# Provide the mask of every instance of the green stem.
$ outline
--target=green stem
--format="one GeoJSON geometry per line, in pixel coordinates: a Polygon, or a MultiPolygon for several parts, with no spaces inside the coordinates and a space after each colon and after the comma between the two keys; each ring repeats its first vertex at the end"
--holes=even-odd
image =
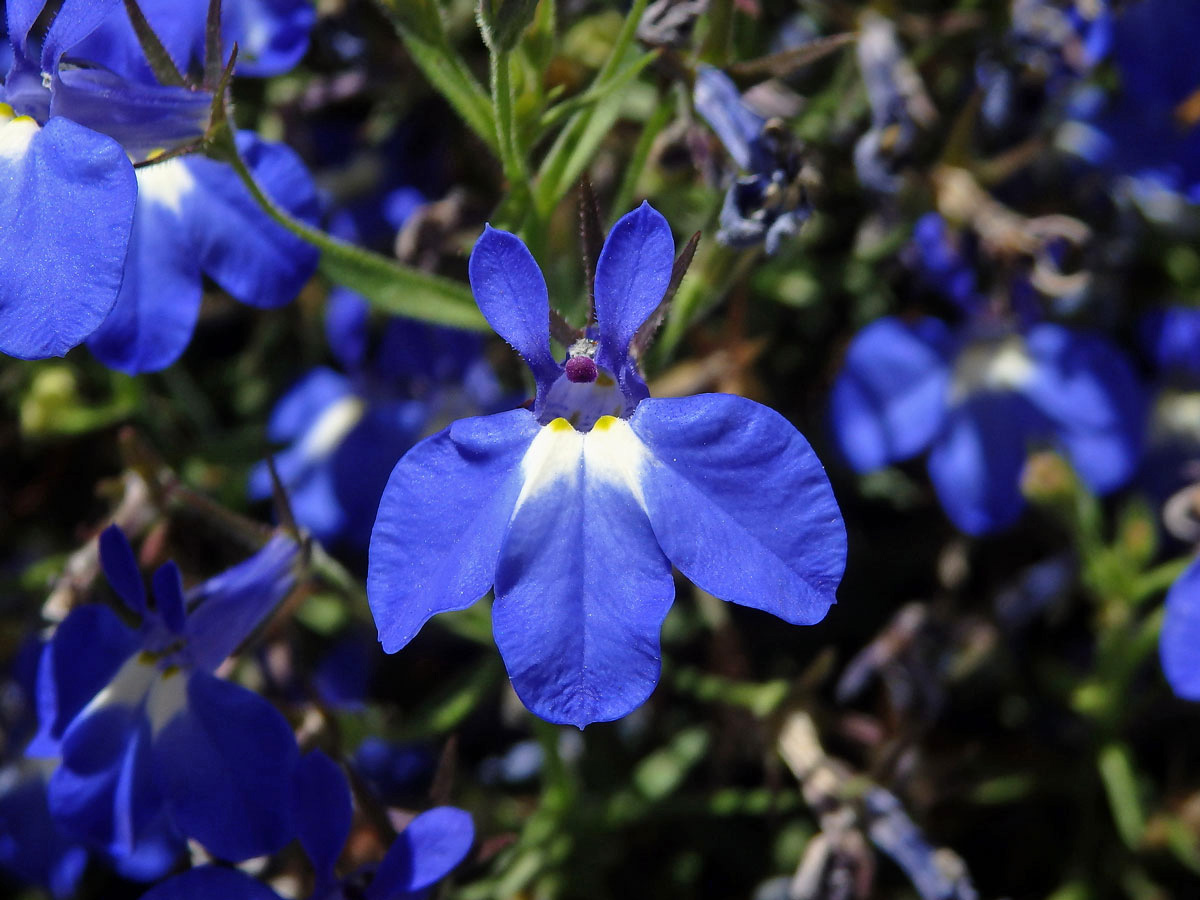
{"type": "Polygon", "coordinates": [[[619,216],[631,207],[640,177],[645,169],[655,138],[670,121],[673,113],[673,105],[669,96],[661,99],[644,126],[633,152],[611,207],[613,217],[619,216]]]}
{"type": "Polygon", "coordinates": [[[227,124],[220,124],[210,136],[209,153],[232,167],[256,201],[275,222],[320,250],[320,271],[330,280],[359,292],[374,306],[382,311],[444,325],[488,332],[489,327],[478,310],[468,288],[458,282],[411,268],[378,254],[337,239],[292,217],[278,206],[260,187],[238,151],[232,130],[227,124]]]}

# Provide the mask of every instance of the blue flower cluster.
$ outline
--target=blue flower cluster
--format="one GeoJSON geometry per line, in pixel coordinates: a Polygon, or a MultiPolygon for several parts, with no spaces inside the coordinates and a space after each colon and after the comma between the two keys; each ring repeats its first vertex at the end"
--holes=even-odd
{"type": "MultiPolygon", "coordinates": [[[[683,783],[726,725],[725,707],[753,717],[755,766],[778,740],[823,830],[810,841],[793,884],[804,897],[867,895],[873,840],[925,898],[978,896],[956,856],[945,861],[905,809],[902,787],[859,782],[780,722],[808,703],[836,653],[803,672],[801,641],[862,584],[847,582],[848,532],[871,553],[872,524],[855,517],[883,493],[896,514],[920,506],[945,542],[936,585],[954,594],[1001,543],[1026,524],[1050,534],[996,586],[993,622],[939,637],[943,654],[926,666],[925,606],[910,605],[853,657],[834,694],[852,702],[871,675],[905,681],[886,713],[841,720],[876,772],[900,768],[950,693],[950,643],[992,646],[1018,620],[1079,588],[1096,611],[1094,667],[1069,688],[1069,714],[1097,728],[1105,745],[1096,758],[1123,845],[1132,855],[1149,834],[1115,698],[1131,685],[1156,638],[1167,684],[1178,698],[1200,701],[1200,0],[1012,0],[1007,21],[987,28],[975,5],[894,19],[863,3],[863,10],[813,11],[758,59],[738,62],[720,29],[736,14],[774,22],[767,4],[636,3],[593,87],[574,94],[574,59],[543,65],[561,36],[554,3],[482,3],[490,85],[458,55],[456,22],[435,4],[385,4],[408,53],[397,72],[421,71],[449,103],[384,96],[370,80],[397,61],[372,54],[376,14],[310,0],[8,0],[0,64],[0,354],[43,361],[86,345],[67,364],[15,363],[22,421],[39,389],[74,414],[53,438],[115,439],[127,469],[113,523],[70,558],[37,632],[0,676],[0,868],[65,899],[80,891],[93,860],[153,900],[413,900],[427,896],[472,854],[477,828],[456,787],[456,730],[502,691],[499,746],[471,746],[479,790],[517,790],[535,774],[546,781],[538,816],[524,832],[487,808],[480,862],[567,824],[584,743],[607,737],[639,752],[652,697],[673,657],[671,611],[684,578],[722,663],[719,674],[678,671],[668,690],[723,707],[713,727],[687,728],[681,715],[633,781],[595,820],[636,816],[683,783]],[[110,374],[154,374],[181,362],[207,303],[287,306],[224,379],[192,378],[200,343],[161,383],[110,374]],[[785,666],[742,681],[741,621],[777,628],[785,666]],[[193,422],[156,429],[154,403],[189,405],[199,385],[236,385],[193,422]],[[583,278],[561,250],[563,199],[579,183],[583,278]],[[647,129],[615,178],[617,121],[635,109],[647,129]],[[464,180],[504,182],[490,207],[442,177],[455,155],[464,180]],[[208,541],[233,534],[257,551],[222,569],[208,541]],[[274,500],[279,527],[269,532],[237,512],[245,502],[274,500]],[[139,428],[185,457],[178,470],[157,463],[139,428]],[[712,224],[716,251],[694,237],[677,256],[676,230],[712,224]],[[695,186],[670,198],[687,143],[695,186]],[[193,483],[234,484],[228,510],[193,483]],[[623,212],[605,233],[596,194],[623,212]],[[132,385],[111,410],[92,393],[132,385]],[[967,64],[939,71],[937,53],[964,53],[967,64]],[[657,92],[622,91],[653,69],[657,92]],[[759,391],[757,367],[784,385],[759,391]],[[440,132],[474,133],[465,150],[440,132]],[[476,150],[495,151],[497,166],[478,165],[476,150]]],[[[558,845],[520,866],[558,865],[558,845]]],[[[511,878],[514,894],[535,894],[534,877],[511,878]]]]}
{"type": "MultiPolygon", "coordinates": [[[[317,251],[270,220],[230,165],[192,153],[173,156],[205,140],[216,103],[212,84],[160,84],[143,54],[125,9],[115,0],[67,0],[59,8],[39,45],[34,30],[45,3],[23,1],[7,3],[6,24],[13,59],[0,92],[0,255],[6,260],[0,279],[0,352],[27,359],[62,355],[83,341],[106,366],[134,374],[168,367],[186,348],[199,315],[204,275],[244,302],[267,309],[289,302],[316,269],[317,251]]],[[[306,2],[263,4],[227,3],[223,30],[255,50],[248,72],[271,75],[294,63],[306,45],[313,12],[306,2]]],[[[261,187],[294,216],[313,222],[317,213],[316,189],[293,151],[246,132],[237,136],[238,150],[261,187]]],[[[205,2],[142,4],[177,66],[187,72],[204,46],[205,2]]]]}

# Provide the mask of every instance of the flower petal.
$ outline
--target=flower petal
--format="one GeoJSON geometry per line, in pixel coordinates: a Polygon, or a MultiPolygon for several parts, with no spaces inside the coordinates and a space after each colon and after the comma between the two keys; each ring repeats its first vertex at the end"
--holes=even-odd
{"type": "Polygon", "coordinates": [[[140,616],[144,615],[147,609],[147,598],[140,570],[133,550],[124,532],[115,524],[107,527],[100,535],[98,541],[98,548],[101,565],[106,578],[113,589],[133,612],[140,616]]]}
{"type": "Polygon", "coordinates": [[[47,886],[54,898],[74,897],[76,887],[87,863],[87,850],[67,835],[54,820],[48,807],[45,765],[31,760],[20,760],[0,770],[0,867],[21,879],[47,886]]]}
{"type": "Polygon", "coordinates": [[[137,635],[122,623],[110,609],[99,604],[88,604],[76,608],[58,627],[52,639],[43,647],[37,682],[37,703],[40,731],[26,752],[31,756],[54,756],[59,754],[58,742],[73,719],[112,679],[139,647],[137,635]]]}
{"type": "Polygon", "coordinates": [[[155,763],[167,797],[168,808],[180,831],[200,842],[217,857],[233,861],[274,852],[294,837],[296,829],[292,806],[292,779],[299,756],[290,725],[270,703],[243,687],[198,670],[188,677],[186,706],[164,725],[155,739],[153,749],[155,763]]]}
{"type": "Polygon", "coordinates": [[[179,874],[155,886],[143,895],[141,900],[279,900],[278,894],[239,870],[215,866],[202,866],[179,874]]]}
{"type": "Polygon", "coordinates": [[[25,116],[7,120],[0,115],[0,257],[6,261],[0,277],[0,352],[27,359],[62,355],[88,337],[108,315],[118,296],[133,215],[136,185],[132,167],[117,142],[63,118],[52,118],[43,129],[25,116]]]}
{"type": "Polygon", "coordinates": [[[195,202],[198,187],[183,160],[174,159],[137,171],[138,194],[123,281],[114,309],[88,341],[89,350],[106,366],[131,374],[161,370],[176,361],[189,343],[199,314],[201,302],[201,274],[196,244],[186,219],[186,207],[195,202]]]}
{"type": "Polygon", "coordinates": [[[139,705],[128,704],[119,699],[96,704],[73,721],[62,740],[62,762],[50,778],[48,789],[49,806],[56,820],[76,838],[122,856],[132,852],[149,824],[160,815],[163,798],[150,763],[151,724],[139,705]]]}
{"type": "Polygon", "coordinates": [[[349,784],[340,766],[319,750],[314,750],[300,759],[295,773],[294,791],[299,839],[315,870],[318,882],[328,883],[334,878],[334,869],[351,830],[353,811],[349,784]]]}
{"type": "Polygon", "coordinates": [[[1146,401],[1134,371],[1122,351],[1097,335],[1075,332],[1054,324],[1041,324],[1030,331],[1027,341],[1030,354],[1036,365],[1032,379],[1024,388],[1025,396],[1055,425],[1055,432],[1078,472],[1093,490],[1104,494],[1120,487],[1133,475],[1141,454],[1146,401]]]}
{"type": "Polygon", "coordinates": [[[700,65],[697,70],[693,96],[695,109],[708,123],[726,148],[740,169],[744,171],[751,169],[752,152],[751,145],[759,136],[765,123],[764,119],[753,112],[743,103],[740,94],[732,80],[723,71],[707,65],[700,65]]]}
{"type": "Polygon", "coordinates": [[[721,393],[678,399],[643,401],[629,423],[651,457],[642,477],[646,506],[656,537],[671,562],[701,588],[722,599],[772,613],[796,625],[819,622],[833,603],[845,566],[846,538],[841,516],[822,465],[802,435],[778,413],[747,399],[721,393]]]}
{"type": "Polygon", "coordinates": [[[600,335],[598,363],[619,374],[624,367],[630,341],[640,326],[656,308],[666,292],[674,262],[674,239],[665,218],[644,201],[638,208],[621,217],[607,236],[596,264],[595,283],[596,317],[600,335]]]}
{"type": "Polygon", "coordinates": [[[1160,658],[1164,673],[1173,691],[1180,697],[1190,700],[1200,700],[1200,560],[1191,564],[1169,589],[1166,599],[1166,613],[1160,636],[1160,658]]]}
{"type": "Polygon", "coordinates": [[[183,632],[185,620],[185,604],[183,594],[181,574],[174,560],[169,560],[155,571],[152,580],[153,591],[156,603],[156,610],[171,631],[177,634],[183,632]]]}
{"type": "Polygon", "coordinates": [[[516,692],[530,710],[548,721],[579,726],[620,718],[645,701],[657,683],[660,672],[659,631],[675,594],[669,563],[661,551],[638,492],[637,472],[642,460],[640,445],[625,421],[605,416],[585,436],[560,418],[543,427],[521,461],[522,490],[502,548],[496,574],[496,599],[493,609],[494,635],[516,692]]]}
{"type": "MultiPolygon", "coordinates": [[[[315,247],[292,234],[270,219],[248,192],[230,165],[193,155],[184,161],[199,187],[186,211],[197,245],[201,266],[223,289],[242,302],[260,308],[274,308],[290,302],[314,273],[319,255],[315,247]]],[[[311,224],[318,218],[318,202],[314,182],[293,150],[281,144],[269,143],[248,132],[239,132],[237,139],[239,151],[264,192],[291,215],[311,224]]]]}
{"type": "Polygon", "coordinates": [[[540,429],[530,411],[519,409],[491,416],[459,420],[445,430],[417,444],[397,463],[382,497],[371,540],[367,588],[370,604],[385,652],[395,652],[407,644],[430,617],[444,611],[466,609],[486,593],[493,583],[501,546],[521,485],[519,462],[540,429]]]}
{"type": "Polygon", "coordinates": [[[476,304],[493,329],[519,353],[533,372],[540,392],[548,388],[560,373],[560,367],[551,354],[549,328],[549,303],[547,289],[541,270],[526,246],[517,236],[488,226],[474,246],[469,262],[469,277],[476,304]]]}
{"type": "Polygon", "coordinates": [[[42,50],[42,71],[54,72],[62,55],[70,50],[100,25],[121,0],[64,0],[47,33],[42,50]]]}
{"type": "Polygon", "coordinates": [[[847,352],[844,366],[834,383],[831,396],[831,424],[841,452],[857,472],[867,472],[916,455],[929,445],[943,425],[950,388],[951,368],[949,362],[952,341],[944,323],[927,316],[912,324],[887,316],[868,325],[853,340],[847,352]]]}
{"type": "Polygon", "coordinates": [[[421,895],[450,873],[466,856],[474,842],[474,825],[469,813],[454,807],[445,806],[431,809],[417,816],[398,836],[380,864],[374,880],[365,893],[366,900],[397,900],[421,895]]]}
{"type": "Polygon", "coordinates": [[[1030,437],[1044,430],[1036,412],[1022,396],[1013,392],[990,392],[977,393],[951,409],[943,432],[935,442],[928,459],[928,470],[941,504],[952,521],[967,534],[981,535],[1001,530],[1015,523],[1024,507],[1019,481],[1028,454],[1030,437]]]}
{"type": "Polygon", "coordinates": [[[186,597],[190,611],[185,624],[186,652],[192,664],[199,669],[212,671],[242,642],[295,586],[295,566],[300,547],[291,537],[278,534],[253,556],[193,588],[186,597]]]}

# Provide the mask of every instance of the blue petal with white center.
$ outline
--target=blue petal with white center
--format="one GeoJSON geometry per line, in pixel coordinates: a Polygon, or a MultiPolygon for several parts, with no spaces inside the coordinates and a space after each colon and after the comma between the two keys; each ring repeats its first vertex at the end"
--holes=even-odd
{"type": "Polygon", "coordinates": [[[621,718],[647,699],[660,675],[659,631],[675,594],[670,563],[658,545],[641,494],[643,453],[626,420],[605,416],[586,435],[560,418],[543,427],[521,460],[522,489],[502,547],[496,575],[496,602],[492,610],[495,639],[517,694],[530,710],[548,721],[578,725],[621,718]]]}
{"type": "MultiPolygon", "coordinates": [[[[275,851],[295,835],[291,806],[292,773],[299,755],[289,725],[269,703],[247,689],[209,674],[291,587],[297,547],[289,538],[278,538],[250,559],[184,595],[174,563],[163,565],[153,577],[156,605],[145,612],[141,634],[135,634],[101,606],[78,607],[62,624],[45,649],[38,687],[42,731],[29,749],[61,753],[61,763],[50,778],[48,797],[55,818],[73,835],[114,855],[132,877],[171,859],[183,835],[198,840],[217,856],[236,860],[275,851]],[[150,844],[155,835],[167,838],[158,850],[150,844]]],[[[129,594],[131,550],[115,526],[100,540],[106,569],[115,572],[129,594]]]]}
{"type": "MultiPolygon", "coordinates": [[[[289,302],[315,269],[317,251],[270,220],[253,199],[230,166],[209,159],[189,157],[146,167],[138,171],[139,194],[124,283],[112,314],[88,341],[89,348],[106,365],[132,374],[163,369],[177,359],[190,341],[200,307],[203,272],[211,276],[236,298],[254,306],[269,307],[289,302]]],[[[307,174],[292,152],[278,145],[269,145],[243,133],[238,144],[260,184],[292,214],[312,222],[316,215],[315,191],[307,174]]]]}
{"type": "Polygon", "coordinates": [[[843,454],[856,470],[864,473],[911,457],[925,450],[942,428],[950,386],[953,342],[948,329],[938,320],[927,317],[911,323],[887,316],[868,325],[854,339],[847,352],[844,367],[834,383],[831,398],[831,416],[834,433],[843,454]]]}
{"type": "Polygon", "coordinates": [[[662,300],[673,263],[673,241],[662,217],[645,205],[620,221],[602,250],[596,281],[598,347],[581,339],[561,364],[550,358],[545,283],[529,252],[515,236],[488,228],[472,252],[472,284],[483,314],[529,361],[539,384],[534,408],[461,421],[413,448],[397,465],[380,504],[371,546],[367,594],[385,651],[400,650],[433,614],[467,607],[495,584],[494,637],[518,695],[531,710],[550,721],[582,726],[624,716],[651,695],[660,673],[659,631],[675,594],[670,563],[722,598],[767,610],[793,622],[816,622],[831,606],[844,563],[845,531],[823,470],[803,438],[779,416],[747,400],[722,395],[652,402],[628,352],[629,339],[662,300]]]}
{"type": "Polygon", "coordinates": [[[26,116],[13,117],[11,108],[0,104],[0,257],[6,261],[0,277],[0,352],[25,359],[61,356],[85,339],[102,323],[114,305],[119,290],[134,211],[136,188],[133,170],[118,143],[66,119],[51,119],[43,128],[26,116]]]}
{"type": "Polygon", "coordinates": [[[1173,691],[1184,699],[1200,701],[1200,562],[1193,562],[1169,589],[1166,599],[1166,613],[1160,637],[1160,656],[1163,670],[1173,691]]]}

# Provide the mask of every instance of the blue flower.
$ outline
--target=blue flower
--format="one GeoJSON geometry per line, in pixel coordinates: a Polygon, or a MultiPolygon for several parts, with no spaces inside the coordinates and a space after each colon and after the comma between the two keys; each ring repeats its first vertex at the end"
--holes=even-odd
{"type": "MultiPolygon", "coordinates": [[[[268,424],[268,438],[291,445],[274,458],[278,473],[289,494],[295,519],[324,543],[343,541],[354,547],[366,547],[379,501],[395,463],[437,421],[496,407],[501,394],[489,367],[480,355],[482,341],[475,335],[401,319],[390,320],[374,353],[368,351],[368,307],[361,297],[341,288],[331,293],[326,322],[328,340],[347,371],[347,375],[323,366],[310,371],[278,401],[268,424]]],[[[270,475],[263,462],[250,474],[250,495],[260,499],[271,495],[270,475]]]]}
{"type": "Polygon", "coordinates": [[[1061,97],[1065,91],[1108,55],[1113,37],[1114,18],[1106,0],[1070,3],[1064,7],[1049,0],[1014,0],[1011,12],[1011,26],[1004,40],[1003,56],[985,55],[976,68],[976,77],[983,94],[980,111],[981,117],[990,132],[1015,141],[1028,135],[1048,103],[1061,97]]]}
{"type": "Polygon", "coordinates": [[[1154,393],[1147,429],[1147,448],[1139,480],[1154,498],[1163,503],[1177,491],[1195,482],[1200,458],[1200,353],[1200,309],[1178,306],[1167,306],[1146,314],[1138,321],[1140,344],[1155,373],[1154,393]]]}
{"type": "Polygon", "coordinates": [[[1166,612],[1160,636],[1160,657],[1163,670],[1171,688],[1181,698],[1196,701],[1200,700],[1200,559],[1193,562],[1169,589],[1166,598],[1166,612]]]}
{"type": "MultiPolygon", "coordinates": [[[[222,4],[222,38],[225,46],[238,45],[236,73],[243,76],[264,77],[282,74],[295,66],[307,51],[311,30],[316,21],[316,7],[310,0],[225,0],[222,4]]],[[[179,69],[184,72],[204,64],[205,25],[210,0],[139,0],[140,9],[179,69]]],[[[77,49],[78,55],[126,77],[154,83],[155,78],[141,51],[127,16],[120,9],[108,17],[77,49]]]]}
{"type": "MultiPolygon", "coordinates": [[[[310,900],[417,900],[425,895],[466,857],[474,840],[474,827],[469,814],[454,807],[438,807],[420,814],[400,833],[374,872],[355,872],[339,880],[334,871],[351,829],[353,814],[352,801],[346,778],[337,764],[318,750],[303,757],[296,771],[295,792],[300,841],[315,870],[315,886],[310,900]],[[360,886],[363,878],[371,877],[364,891],[360,886]]],[[[143,900],[280,900],[272,890],[237,870],[207,866],[193,869],[160,884],[144,895],[143,900]]]]}
{"type": "MultiPolygon", "coordinates": [[[[0,254],[0,352],[28,359],[62,354],[90,337],[91,350],[108,366],[133,373],[163,368],[178,357],[190,338],[199,309],[203,274],[209,275],[234,296],[255,306],[272,307],[288,302],[315,270],[317,252],[268,218],[227,164],[192,156],[135,169],[133,164],[199,140],[207,130],[213,97],[204,90],[155,84],[124,12],[115,1],[66,0],[45,35],[40,61],[31,56],[31,31],[43,4],[34,2],[9,3],[7,23],[14,59],[0,94],[0,254]],[[91,50],[113,64],[111,69],[85,56],[91,50]]],[[[293,215],[314,222],[317,198],[308,175],[291,151],[242,134],[238,146],[265,190],[293,215]]],[[[203,40],[203,19],[179,18],[190,25],[192,38],[203,40]]]]}
{"type": "Polygon", "coordinates": [[[832,604],[844,566],[845,534],[837,504],[820,463],[803,437],[779,414],[745,398],[714,393],[681,399],[651,399],[629,351],[634,334],[661,302],[672,274],[674,246],[669,227],[661,215],[646,204],[618,220],[599,255],[594,282],[597,326],[570,347],[564,363],[550,352],[548,291],[537,263],[517,236],[488,227],[475,246],[468,267],[475,298],[488,322],[524,357],[538,385],[533,407],[461,420],[417,445],[397,464],[380,504],[370,549],[368,596],[385,652],[405,646],[432,615],[469,607],[495,585],[492,628],[518,697],[531,711],[550,721],[578,725],[620,718],[646,700],[660,677],[659,629],[674,597],[673,564],[702,589],[731,602],[767,611],[797,625],[820,622],[832,604]]]}
{"type": "Polygon", "coordinates": [[[1065,126],[1059,142],[1108,171],[1131,177],[1135,195],[1151,215],[1172,209],[1172,198],[1182,197],[1193,203],[1200,202],[1200,59],[1190,42],[1179,37],[1200,32],[1200,6],[1190,0],[1148,0],[1127,6],[1117,18],[1113,29],[1112,56],[1119,78],[1119,87],[1104,103],[1080,105],[1080,119],[1065,126]]]}
{"type": "Polygon", "coordinates": [[[1025,506],[1018,482],[1029,449],[1042,444],[1064,452],[1087,484],[1100,494],[1118,489],[1131,477],[1139,460],[1144,401],[1133,370],[1123,354],[1105,339],[1046,322],[1026,327],[981,311],[954,329],[927,315],[910,321],[887,316],[865,327],[852,341],[831,396],[832,426],[843,455],[858,472],[867,472],[929,451],[928,468],[936,493],[950,518],[966,533],[981,535],[1006,528],[1017,520],[1025,506]]]}
{"type": "Polygon", "coordinates": [[[47,785],[49,808],[56,821],[73,836],[119,857],[128,855],[147,837],[166,827],[174,834],[194,838],[220,858],[242,859],[275,851],[295,835],[289,784],[299,756],[290,726],[274,707],[250,690],[211,674],[293,586],[298,547],[290,538],[276,537],[253,557],[184,593],[176,564],[168,562],[153,575],[155,606],[150,608],[133,553],[123,533],[113,525],[100,536],[101,563],[112,588],[143,621],[139,631],[130,630],[108,607],[97,604],[78,607],[58,628],[42,654],[38,688],[40,730],[26,753],[61,758],[47,785]]]}
{"type": "Polygon", "coordinates": [[[914,68],[904,56],[893,22],[869,10],[863,17],[857,48],[858,59],[871,111],[871,126],[856,143],[853,156],[858,178],[864,186],[881,193],[894,194],[901,186],[900,170],[909,162],[917,143],[922,126],[929,124],[935,114],[914,68]]]}
{"type": "Polygon", "coordinates": [[[694,107],[709,123],[743,174],[736,177],[726,194],[720,215],[719,242],[742,249],[764,242],[768,254],[774,254],[784,238],[796,234],[813,212],[806,191],[800,180],[802,162],[796,142],[777,119],[767,120],[756,113],[743,101],[732,81],[720,70],[702,64],[697,73],[694,91],[694,107]]]}

